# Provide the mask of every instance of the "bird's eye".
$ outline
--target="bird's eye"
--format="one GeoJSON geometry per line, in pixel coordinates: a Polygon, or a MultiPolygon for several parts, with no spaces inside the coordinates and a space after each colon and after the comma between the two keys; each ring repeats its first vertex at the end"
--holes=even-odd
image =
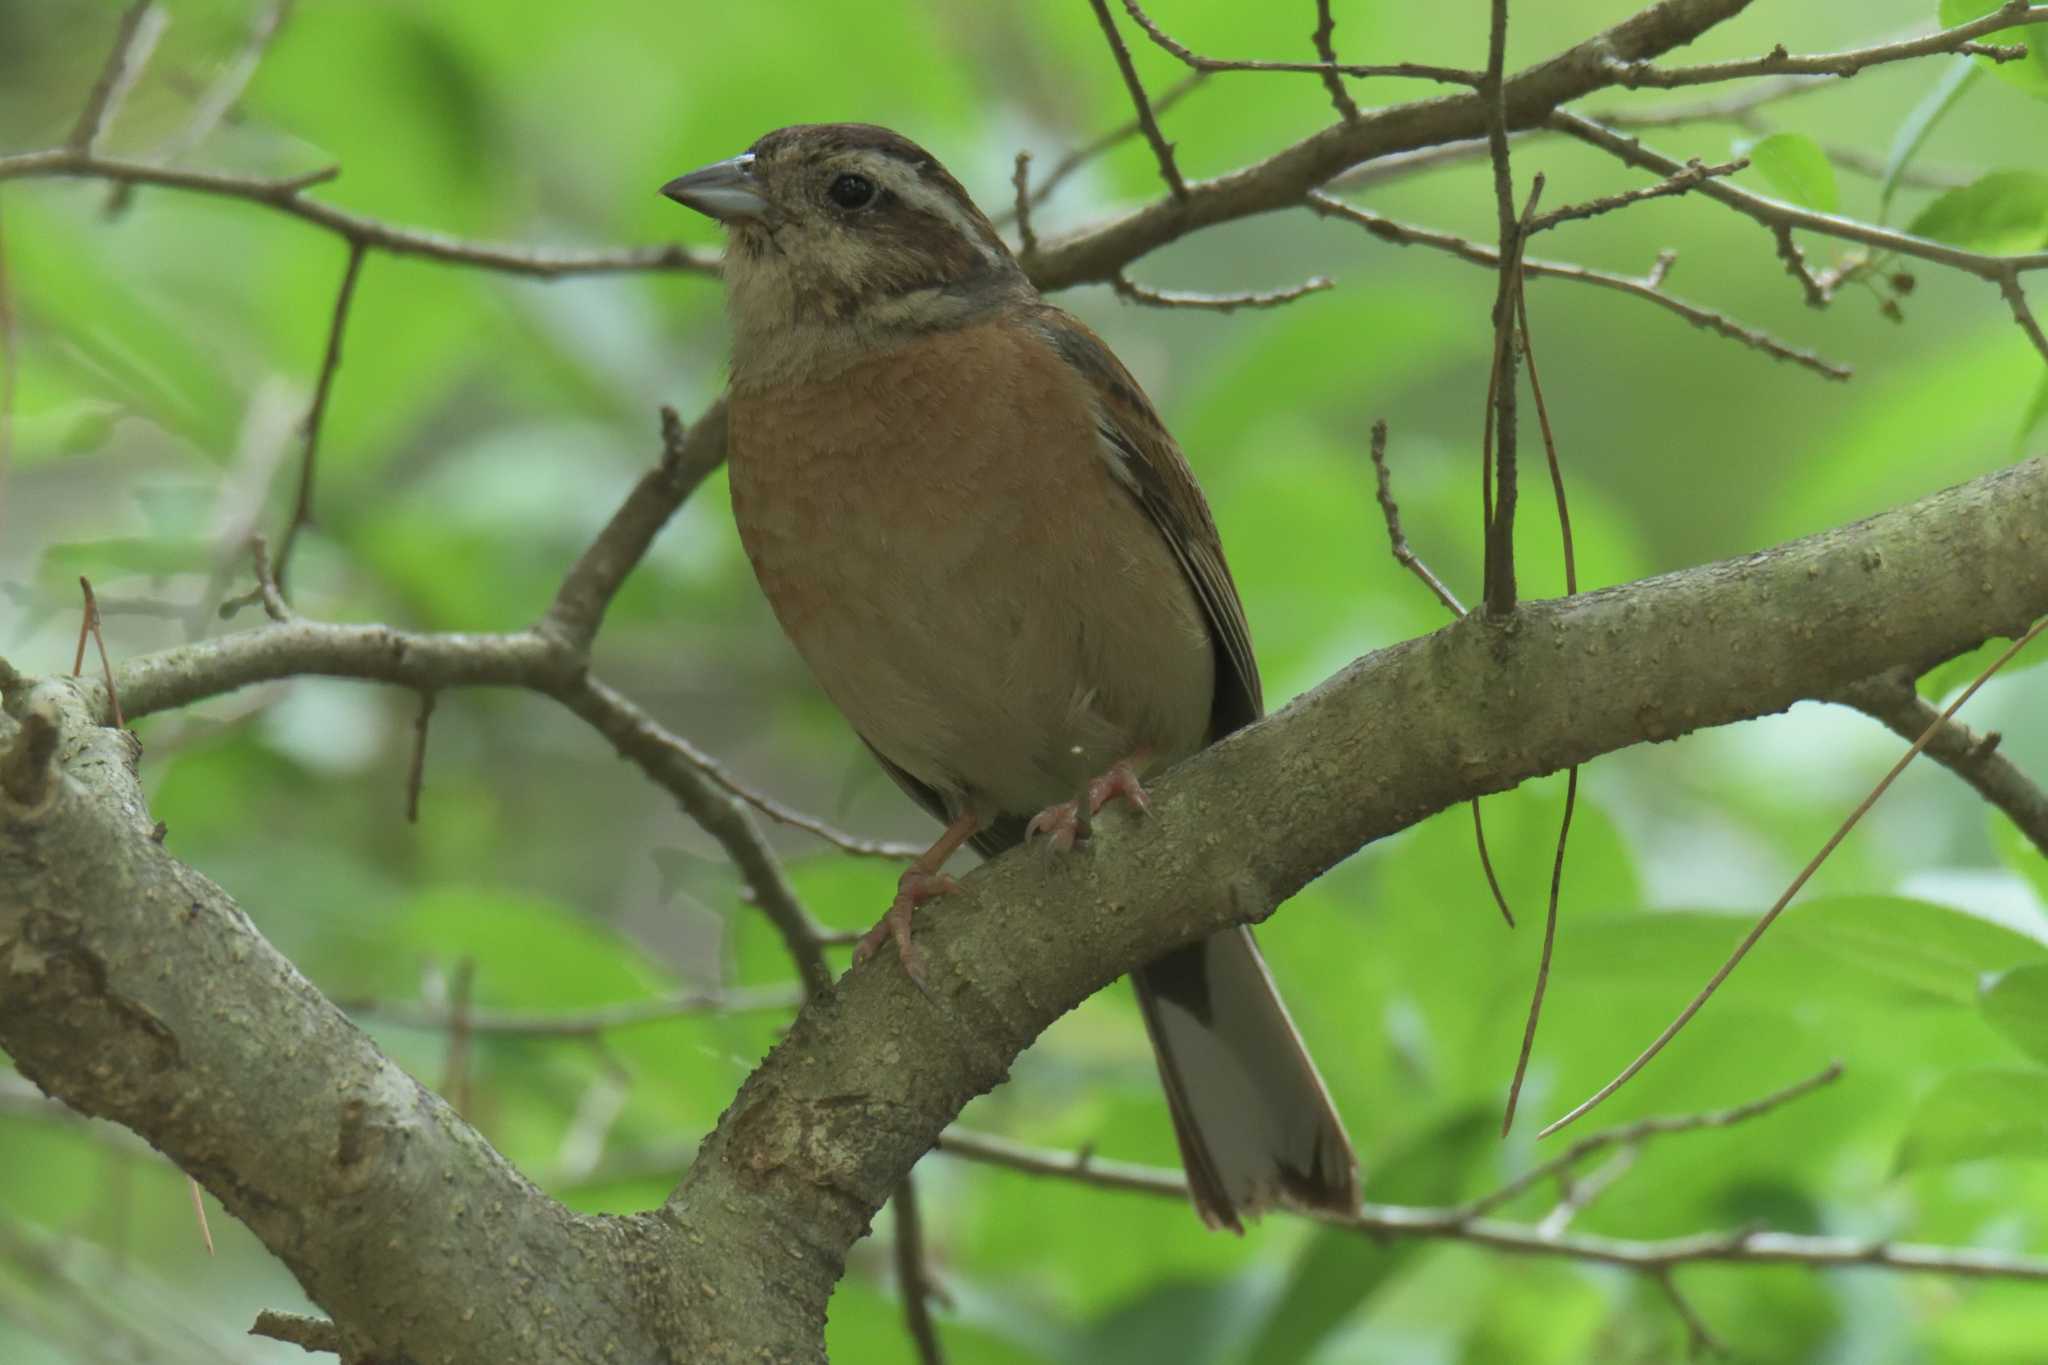
{"type": "Polygon", "coordinates": [[[839,209],[856,210],[869,206],[877,198],[877,189],[874,183],[866,177],[855,173],[842,173],[833,180],[827,190],[828,197],[839,209]]]}

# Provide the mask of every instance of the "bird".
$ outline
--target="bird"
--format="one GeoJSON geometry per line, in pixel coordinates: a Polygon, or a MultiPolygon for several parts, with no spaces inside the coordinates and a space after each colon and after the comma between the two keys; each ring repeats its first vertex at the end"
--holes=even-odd
{"type": "MultiPolygon", "coordinates": [[[[729,489],[739,537],[770,608],[821,688],[897,785],[946,828],[902,875],[888,912],[859,943],[856,964],[892,941],[904,968],[922,987],[922,960],[909,931],[917,906],[956,888],[943,866],[965,844],[988,858],[1035,837],[1067,849],[1110,801],[1146,810],[1145,778],[1262,715],[1262,691],[1247,624],[1212,515],[1188,463],[1132,374],[1087,326],[1042,298],[992,223],[942,163],[906,136],[873,124],[789,125],[761,136],[748,151],[667,181],[661,193],[724,227],[723,275],[732,342],[728,402],[729,489]]],[[[1197,1213],[1207,1225],[1242,1232],[1244,1219],[1278,1205],[1352,1214],[1361,1196],[1352,1144],[1248,928],[1236,927],[1170,952],[1132,973],[1197,1213]]]]}

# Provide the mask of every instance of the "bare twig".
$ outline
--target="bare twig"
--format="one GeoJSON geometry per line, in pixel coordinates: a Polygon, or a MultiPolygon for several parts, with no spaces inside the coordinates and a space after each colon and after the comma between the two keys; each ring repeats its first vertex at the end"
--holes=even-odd
{"type": "Polygon", "coordinates": [[[1470,802],[1473,818],[1475,846],[1480,865],[1491,895],[1504,920],[1506,927],[1513,931],[1517,926],[1517,922],[1493,865],[1485,837],[1481,804],[1477,797],[1470,802]]]}
{"type": "MultiPolygon", "coordinates": [[[[1411,548],[1400,520],[1398,505],[1392,495],[1390,471],[1386,460],[1387,424],[1383,419],[1375,422],[1371,431],[1370,456],[1376,475],[1376,492],[1386,525],[1392,554],[1396,561],[1416,575],[1455,617],[1463,617],[1467,612],[1455,595],[1411,548]]],[[[1476,851],[1491,895],[1508,929],[1516,928],[1516,919],[1494,868],[1486,842],[1480,801],[1475,797],[1470,803],[1473,819],[1476,851]]]]}
{"type": "Polygon", "coordinates": [[[0,181],[32,177],[85,177],[143,186],[156,186],[258,203],[319,227],[363,248],[518,275],[547,279],[583,274],[676,271],[713,275],[719,271],[715,257],[694,253],[681,245],[583,250],[536,248],[467,240],[443,233],[386,222],[304,197],[305,190],[336,177],[339,168],[329,167],[296,176],[270,179],[182,169],[85,153],[68,148],[0,156],[0,181]]]}
{"type": "Polygon", "coordinates": [[[1777,255],[1788,273],[1800,283],[1807,303],[1810,307],[1824,307],[1829,300],[1830,291],[1813,275],[1793,237],[1791,226],[1777,223],[1773,229],[1777,255]]]}
{"type": "MultiPolygon", "coordinates": [[[[1562,1258],[1649,1273],[1690,1263],[1797,1264],[1812,1267],[1863,1268],[2048,1284],[2048,1258],[2017,1256],[1998,1251],[1748,1229],[1712,1232],[1659,1240],[1635,1240],[1582,1234],[1545,1237],[1532,1225],[1466,1216],[1462,1208],[1366,1204],[1353,1214],[1304,1214],[1314,1221],[1379,1237],[1459,1241],[1510,1253],[1562,1258]]],[[[1180,1171],[1033,1147],[955,1128],[941,1135],[937,1149],[959,1158],[1108,1189],[1179,1200],[1188,1198],[1185,1177],[1180,1171]]]]}
{"type": "Polygon", "coordinates": [[[2048,794],[1996,748],[1997,732],[1980,735],[1958,721],[1940,722],[1940,711],[1919,696],[1910,674],[1890,672],[1861,682],[1835,698],[1880,722],[1902,737],[1911,739],[1935,728],[1923,751],[1968,783],[1989,803],[2004,813],[2043,855],[2048,855],[2048,794]]]}
{"type": "Polygon", "coordinates": [[[1563,1190],[1558,1203],[1536,1224],[1539,1234],[1553,1237],[1563,1234],[1580,1213],[1585,1211],[1632,1170],[1639,1156],[1640,1148],[1633,1146],[1622,1146],[1605,1162],[1583,1178],[1561,1172],[1559,1180],[1563,1190]]]}
{"type": "Polygon", "coordinates": [[[1159,290],[1137,284],[1120,274],[1111,279],[1112,288],[1122,298],[1148,306],[1174,308],[1187,308],[1228,313],[1242,308],[1263,309],[1281,306],[1311,294],[1333,288],[1333,280],[1324,276],[1314,276],[1300,284],[1276,291],[1220,294],[1159,290]]]}
{"type": "MultiPolygon", "coordinates": [[[[1000,226],[1019,221],[1019,209],[1028,210],[1047,201],[1061,184],[1084,166],[1143,130],[1135,116],[1116,127],[1065,153],[1031,191],[1026,205],[1015,205],[995,220],[1000,226]]],[[[1154,116],[1162,116],[1208,79],[1206,73],[1193,72],[1151,100],[1154,116]]]]}
{"type": "Polygon", "coordinates": [[[1370,457],[1375,472],[1377,498],[1387,528],[1392,556],[1399,564],[1417,577],[1454,616],[1463,617],[1465,609],[1455,595],[1413,551],[1402,527],[1398,506],[1393,497],[1386,453],[1388,426],[1383,418],[1375,422],[1371,430],[1370,457]]]}
{"type": "Polygon", "coordinates": [[[66,143],[69,152],[90,157],[149,58],[168,21],[168,15],[149,0],[137,0],[123,14],[111,50],[66,143]]]}
{"type": "Polygon", "coordinates": [[[1319,57],[1326,68],[1321,74],[1321,79],[1339,116],[1347,122],[1354,121],[1360,117],[1359,108],[1350,95],[1339,72],[1333,39],[1335,25],[1330,0],[1316,0],[1318,23],[1311,37],[1319,57]]]}
{"type": "Polygon", "coordinates": [[[107,690],[111,715],[115,729],[126,729],[105,642],[98,602],[88,579],[82,575],[79,580],[82,597],[81,626],[72,675],[76,678],[82,671],[86,645],[89,639],[95,644],[103,669],[104,684],[107,690]]]}
{"type": "Polygon", "coordinates": [[[561,640],[579,655],[587,655],[613,597],[674,513],[725,456],[726,438],[725,404],[722,398],[709,409],[694,428],[687,427],[673,408],[665,405],[659,411],[662,459],[638,481],[601,532],[581,554],[564,579],[538,629],[561,640]]]}
{"type": "Polygon", "coordinates": [[[1531,235],[1553,228],[1564,222],[1595,217],[1645,200],[1684,193],[1708,178],[1732,174],[1748,167],[1750,163],[1747,157],[1709,166],[1695,158],[1678,172],[1651,186],[1643,187],[1574,204],[1537,216],[1528,227],[1531,235]]]}
{"type": "Polygon", "coordinates": [[[1696,1359],[1700,1354],[1728,1355],[1728,1348],[1711,1331],[1699,1313],[1677,1287],[1672,1271],[1666,1267],[1653,1272],[1651,1277],[1686,1328],[1689,1341],[1689,1351],[1696,1359]]]}
{"type": "Polygon", "coordinates": [[[1137,122],[1158,161],[1160,172],[1174,199],[1187,198],[1187,186],[1176,163],[1172,147],[1159,128],[1154,112],[1134,65],[1129,49],[1116,25],[1106,0],[1091,0],[1095,13],[1118,66],[1134,107],[1137,122]]]}
{"type": "Polygon", "coordinates": [[[1676,68],[1659,68],[1650,63],[1618,61],[1609,65],[1615,81],[1630,89],[1641,87],[1671,88],[1764,76],[1818,76],[1847,77],[1877,65],[1948,53],[1982,55],[2002,62],[2024,56],[2025,48],[1976,44],[1969,40],[1996,30],[2048,22],[2048,6],[2030,6],[2023,0],[2012,0],[1998,9],[1968,22],[1918,38],[1830,54],[1794,56],[1780,44],[1764,57],[1676,68]]]}
{"type": "Polygon", "coordinates": [[[1664,1031],[1614,1078],[1593,1095],[1539,1132],[1538,1138],[1548,1136],[1580,1118],[1618,1090],[1643,1069],[1700,1010],[1821,865],[1911,762],[1982,686],[2048,626],[2048,617],[2044,617],[2023,634],[1963,691],[1918,738],[1848,816],[1703,987],[1664,1031]]]}
{"type": "MultiPolygon", "coordinates": [[[[1833,380],[1849,379],[1851,369],[1789,344],[1765,332],[1736,322],[1724,314],[1662,292],[1662,284],[1676,253],[1665,252],[1647,276],[1629,277],[1567,263],[1524,258],[1522,269],[1525,277],[1565,279],[1623,292],[1670,310],[1689,322],[1777,358],[1803,366],[1833,380]]],[[[1396,245],[1420,245],[1444,251],[1486,268],[1497,267],[1499,256],[1492,247],[1444,232],[1404,224],[1317,192],[1309,197],[1310,206],[1321,215],[1343,218],[1396,245]]]]}
{"type": "Polygon", "coordinates": [[[261,603],[270,621],[281,623],[293,620],[293,614],[284,599],[275,579],[267,537],[256,531],[247,538],[256,585],[249,594],[223,603],[218,613],[226,620],[241,606],[253,601],[261,603]]]}
{"type": "Polygon", "coordinates": [[[921,1365],[943,1365],[944,1355],[930,1309],[930,1301],[940,1292],[929,1278],[921,1220],[913,1176],[907,1174],[898,1185],[891,1199],[894,1216],[894,1256],[907,1331],[915,1344],[921,1365]]]}
{"type": "Polygon", "coordinates": [[[1368,77],[1404,77],[1470,86],[1477,85],[1482,80],[1478,73],[1461,69],[1406,62],[1374,65],[1340,64],[1330,60],[1314,63],[1277,61],[1216,59],[1198,54],[1166,33],[1141,7],[1136,0],[1123,0],[1125,9],[1156,44],[1193,69],[1200,72],[1252,71],[1310,73],[1332,78],[1343,76],[1368,77]]]}
{"type": "Polygon", "coordinates": [[[1027,259],[1038,250],[1038,241],[1030,217],[1033,200],[1029,177],[1032,154],[1027,150],[1020,150],[1016,153],[1012,179],[1014,201],[1011,217],[1018,231],[1020,260],[1027,259]]]}
{"type": "Polygon", "coordinates": [[[290,558],[301,530],[313,523],[314,486],[320,437],[334,379],[340,363],[345,332],[366,249],[361,242],[352,242],[331,315],[324,352],[311,405],[304,421],[301,462],[292,515],[279,544],[273,565],[273,580],[281,595],[285,584],[290,558]]]}
{"type": "Polygon", "coordinates": [[[1467,1218],[1479,1218],[1503,1206],[1542,1181],[1562,1176],[1594,1155],[1616,1147],[1637,1146],[1661,1136],[1737,1126],[1781,1108],[1837,1081],[1844,1071],[1840,1063],[1835,1061],[1818,1073],[1752,1101],[1722,1109],[1677,1116],[1652,1116],[1592,1134],[1573,1143],[1566,1151],[1535,1166],[1491,1192],[1461,1206],[1461,1211],[1467,1218]]]}
{"type": "Polygon", "coordinates": [[[438,694],[433,689],[423,689],[420,693],[420,703],[414,724],[414,737],[405,791],[405,810],[408,823],[418,823],[420,799],[422,794],[429,727],[438,694]]]}
{"type": "MultiPolygon", "coordinates": [[[[1562,870],[1577,799],[1579,767],[1575,764],[1567,769],[1567,783],[1546,904],[1545,925],[1536,980],[1532,993],[1525,1031],[1503,1116],[1502,1135],[1511,1128],[1526,1075],[1549,978],[1559,915],[1562,870]]],[[[1578,591],[1574,541],[1560,457],[1540,382],[1525,290],[1518,288],[1514,304],[1527,359],[1531,391],[1538,417],[1559,520],[1566,596],[1576,595],[1578,591]]]]}
{"type": "MultiPolygon", "coordinates": [[[[2048,251],[2006,255],[1987,254],[1808,209],[1749,191],[1728,181],[1715,179],[1701,182],[1695,191],[1759,222],[1777,237],[1780,253],[1791,269],[1798,252],[1786,253],[1792,229],[1813,232],[1958,269],[1998,286],[2030,340],[2048,359],[2048,339],[2033,322],[2017,283],[2022,272],[2048,269],[2048,251]]],[[[1548,117],[1551,126],[1609,152],[1626,163],[1667,176],[1681,169],[1680,163],[1598,123],[1566,111],[1555,111],[1548,117]]],[[[1802,261],[1797,270],[1812,302],[1821,285],[1805,272],[1802,261]]]]}

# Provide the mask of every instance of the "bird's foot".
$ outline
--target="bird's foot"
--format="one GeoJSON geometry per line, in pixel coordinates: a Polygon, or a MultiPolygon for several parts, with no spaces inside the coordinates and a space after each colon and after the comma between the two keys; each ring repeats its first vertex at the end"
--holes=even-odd
{"type": "Polygon", "coordinates": [[[912,942],[910,935],[914,910],[921,904],[958,889],[958,881],[943,872],[928,870],[920,864],[905,871],[900,878],[897,892],[884,916],[857,941],[852,960],[856,966],[866,961],[886,939],[893,939],[906,972],[922,988],[922,956],[912,942]]]}
{"type": "Polygon", "coordinates": [[[1092,831],[1092,820],[1111,800],[1121,797],[1142,813],[1150,809],[1149,796],[1137,775],[1135,764],[1143,759],[1141,755],[1116,762],[1106,773],[1090,781],[1082,797],[1047,807],[1033,818],[1027,827],[1026,839],[1043,834],[1048,837],[1048,847],[1055,852],[1069,851],[1078,840],[1086,839],[1092,831]]]}

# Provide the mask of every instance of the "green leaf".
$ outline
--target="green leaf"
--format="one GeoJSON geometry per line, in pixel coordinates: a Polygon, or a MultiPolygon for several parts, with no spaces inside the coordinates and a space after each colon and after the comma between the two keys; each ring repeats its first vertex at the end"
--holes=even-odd
{"type": "Polygon", "coordinates": [[[2029,964],[1987,978],[1981,989],[1980,1006],[1987,1020],[2036,1060],[2048,1062],[2048,964],[2029,964]]]}
{"type": "Polygon", "coordinates": [[[1791,908],[1775,932],[1787,942],[1797,943],[1923,999],[1962,1005],[1975,1005],[1981,976],[2023,964],[2048,962],[2048,944],[1958,908],[1894,897],[1864,896],[1821,899],[1791,908]]]}
{"type": "Polygon", "coordinates": [[[1778,133],[1748,144],[1736,143],[1736,154],[1747,156],[1756,170],[1784,197],[1803,206],[1822,212],[1833,213],[1840,202],[1833,168],[1822,149],[1813,139],[1798,133],[1778,133]]]}
{"type": "Polygon", "coordinates": [[[1887,156],[1880,187],[1879,222],[1885,221],[1902,176],[1936,124],[1975,79],[1980,69],[1975,63],[1952,63],[1937,83],[1911,110],[1896,132],[1887,156]]]}
{"type": "MultiPolygon", "coordinates": [[[[1422,1250],[1422,1242],[1379,1243],[1346,1229],[1328,1228],[1319,1231],[1296,1259],[1257,1336],[1241,1358],[1269,1365],[1288,1365],[1311,1358],[1322,1341],[1422,1250]]],[[[1460,1196],[1468,1170],[1492,1147],[1496,1118],[1490,1110],[1469,1110],[1424,1132],[1367,1177],[1372,1197],[1378,1200],[1417,1204],[1444,1204],[1460,1196]]]]}
{"type": "MultiPolygon", "coordinates": [[[[2000,62],[1988,57],[1976,57],[1973,64],[1990,68],[2002,79],[2039,99],[2048,99],[2048,33],[2039,26],[2000,29],[1983,34],[1973,41],[1998,46],[2020,45],[2027,48],[2027,55],[2019,60],[2000,62]]],[[[2004,0],[1940,0],[1939,19],[1944,28],[1951,28],[1978,18],[2000,7],[2004,0]]]]}
{"type": "Polygon", "coordinates": [[[1949,1074],[1922,1100],[1899,1147],[1895,1165],[1901,1171],[1996,1157],[2031,1159],[2048,1158],[2048,1071],[2013,1068],[1977,1068],[1949,1074]]]}
{"type": "Polygon", "coordinates": [[[2000,171],[1987,174],[1970,185],[1943,193],[1916,217],[1907,229],[1916,235],[1987,253],[2004,254],[2034,251],[2048,244],[2048,175],[2025,171],[2000,171]]]}

